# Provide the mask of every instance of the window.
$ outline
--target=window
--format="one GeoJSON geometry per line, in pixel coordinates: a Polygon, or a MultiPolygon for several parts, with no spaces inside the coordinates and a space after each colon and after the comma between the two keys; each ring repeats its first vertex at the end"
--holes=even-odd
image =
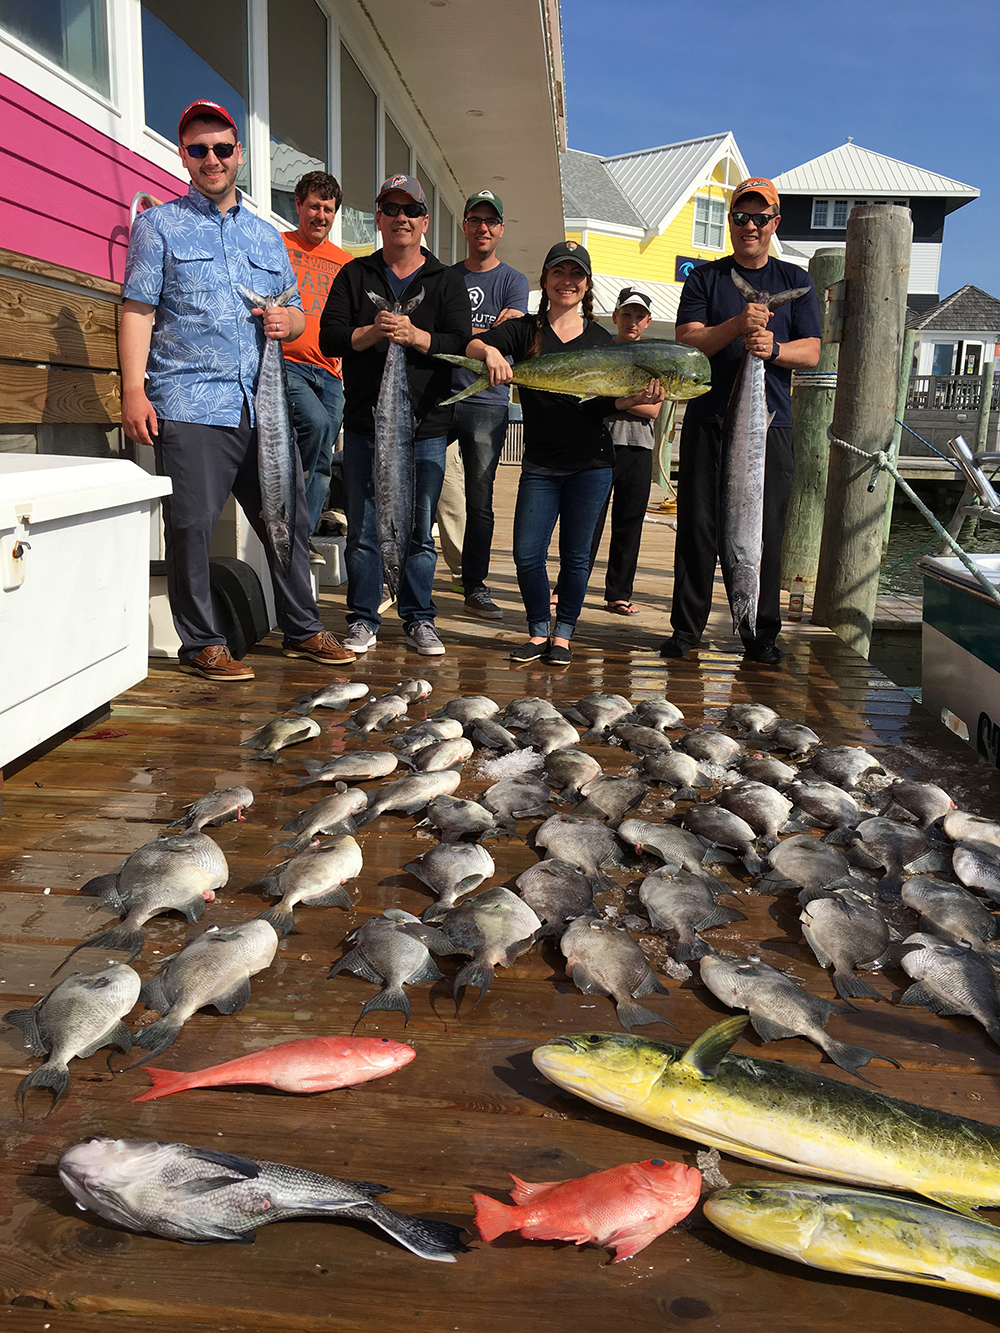
{"type": "Polygon", "coordinates": [[[378,184],[376,177],[376,150],[377,102],[376,95],[346,48],[341,46],[341,184],[343,192],[342,219],[342,246],[354,255],[370,254],[375,249],[374,199],[378,184]]]}
{"type": "Polygon", "coordinates": [[[196,100],[205,99],[220,103],[235,120],[245,159],[236,180],[241,189],[249,189],[249,152],[247,141],[248,54],[246,0],[213,0],[210,11],[196,0],[143,0],[141,9],[143,75],[146,125],[174,144],[177,140],[177,126],[182,110],[196,100]]]}
{"type": "Polygon", "coordinates": [[[829,199],[815,198],[812,202],[812,213],[811,228],[815,230],[831,229],[844,230],[851,212],[854,207],[871,203],[880,204],[891,204],[909,208],[909,199],[866,199],[862,198],[846,199],[829,199]]]}
{"type": "Polygon", "coordinates": [[[724,242],[726,213],[727,209],[725,201],[696,196],[693,235],[693,245],[698,248],[722,250],[724,242]]]}
{"type": "Polygon", "coordinates": [[[89,87],[106,97],[110,97],[110,83],[105,0],[0,0],[0,27],[89,87]]]}
{"type": "Polygon", "coordinates": [[[440,209],[438,256],[444,264],[451,264],[455,262],[454,242],[454,221],[453,216],[449,209],[442,203],[440,209]]]}
{"type": "Polygon", "coordinates": [[[298,219],[294,204],[294,186],[306,172],[327,170],[327,138],[327,20],[314,0],[282,0],[280,7],[272,3],[268,10],[268,70],[272,209],[296,226],[298,219]]]}
{"type": "Polygon", "coordinates": [[[436,191],[427,171],[418,161],[416,165],[416,175],[424,191],[430,221],[424,241],[426,248],[436,254],[435,217],[436,191]]]}
{"type": "Polygon", "coordinates": [[[829,201],[825,199],[814,199],[813,204],[811,229],[826,228],[829,205],[829,201]]]}
{"type": "Polygon", "coordinates": [[[948,376],[954,374],[956,358],[957,345],[953,343],[940,343],[934,345],[931,374],[936,375],[943,375],[948,376]]]}
{"type": "Polygon", "coordinates": [[[385,116],[384,127],[384,161],[383,178],[398,174],[410,175],[410,149],[390,117],[385,116]]]}

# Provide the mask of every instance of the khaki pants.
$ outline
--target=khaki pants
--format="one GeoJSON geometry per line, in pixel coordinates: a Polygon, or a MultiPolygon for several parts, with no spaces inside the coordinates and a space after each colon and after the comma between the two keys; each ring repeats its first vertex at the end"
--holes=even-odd
{"type": "Polygon", "coordinates": [[[445,474],[436,512],[441,550],[453,578],[461,579],[462,574],[462,551],[465,532],[466,508],[463,464],[458,441],[448,443],[445,474]]]}

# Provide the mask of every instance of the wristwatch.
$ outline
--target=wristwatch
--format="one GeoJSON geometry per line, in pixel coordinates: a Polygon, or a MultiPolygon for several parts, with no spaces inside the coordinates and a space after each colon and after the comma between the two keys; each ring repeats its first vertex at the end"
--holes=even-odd
{"type": "Polygon", "coordinates": [[[780,354],[780,346],[775,339],[772,346],[772,352],[767,359],[768,364],[777,360],[780,354]]]}

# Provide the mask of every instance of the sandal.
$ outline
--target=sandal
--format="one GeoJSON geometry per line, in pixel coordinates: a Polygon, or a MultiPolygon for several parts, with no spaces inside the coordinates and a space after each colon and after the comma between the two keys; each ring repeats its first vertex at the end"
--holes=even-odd
{"type": "Polygon", "coordinates": [[[618,615],[627,616],[638,614],[638,608],[630,601],[614,601],[606,604],[606,609],[609,613],[618,615]]]}

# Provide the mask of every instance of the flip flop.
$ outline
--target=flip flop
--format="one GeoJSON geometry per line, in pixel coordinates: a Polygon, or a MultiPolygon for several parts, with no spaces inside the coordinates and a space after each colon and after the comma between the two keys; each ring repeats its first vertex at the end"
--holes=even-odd
{"type": "Polygon", "coordinates": [[[606,604],[606,609],[609,613],[618,615],[627,616],[638,614],[638,608],[630,601],[619,601],[606,604]]]}

